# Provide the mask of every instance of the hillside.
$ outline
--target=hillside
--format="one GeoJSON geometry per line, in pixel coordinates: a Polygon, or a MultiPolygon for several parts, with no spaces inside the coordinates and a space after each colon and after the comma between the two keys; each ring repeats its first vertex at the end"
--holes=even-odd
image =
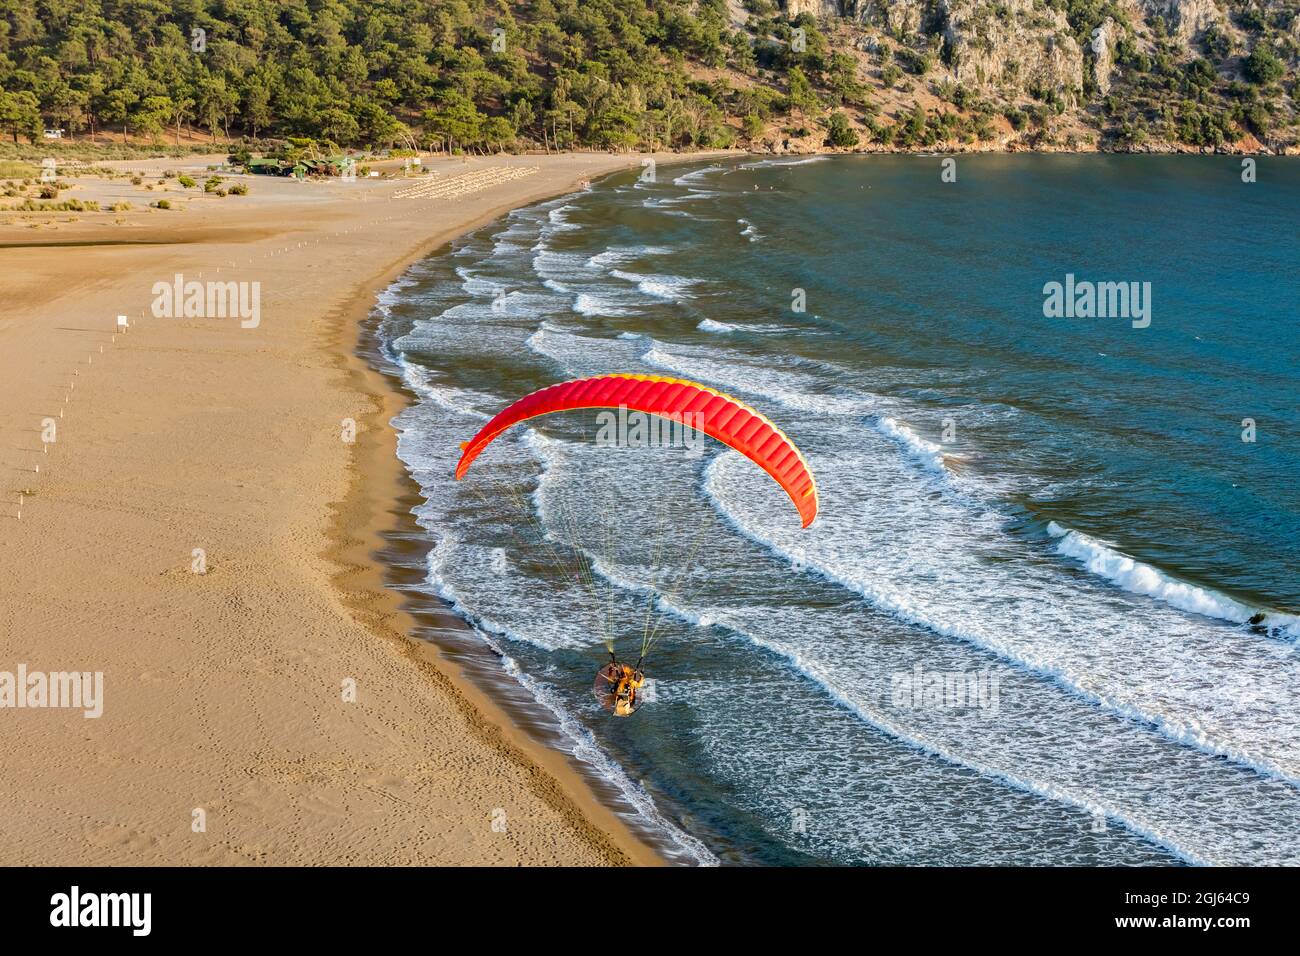
{"type": "Polygon", "coordinates": [[[672,149],[736,146],[779,152],[818,149],[934,149],[1294,150],[1300,134],[1295,106],[1300,0],[785,0],[538,0],[534,2],[351,0],[0,0],[0,129],[14,142],[41,142],[46,128],[64,129],[69,139],[180,141],[196,127],[212,139],[306,136],[347,147],[404,145],[471,151],[544,148],[672,149]]]}

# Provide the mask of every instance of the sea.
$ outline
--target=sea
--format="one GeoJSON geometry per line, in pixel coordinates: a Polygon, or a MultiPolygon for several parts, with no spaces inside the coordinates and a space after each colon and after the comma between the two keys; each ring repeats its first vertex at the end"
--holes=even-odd
{"type": "Polygon", "coordinates": [[[417,587],[463,620],[505,681],[547,715],[555,739],[672,862],[700,865],[1008,865],[1300,864],[1300,235],[1300,160],[1282,158],[987,155],[737,158],[636,169],[504,216],[417,263],[380,295],[373,314],[377,359],[413,397],[396,420],[400,456],[420,493],[411,515],[425,541],[417,587]],[[751,461],[711,439],[608,440],[609,412],[572,412],[528,421],[501,435],[457,482],[458,447],[515,398],[557,382],[615,371],[700,381],[763,412],[801,448],[819,484],[820,516],[806,530],[782,489],[751,461]],[[613,718],[591,692],[610,647],[633,663],[648,642],[646,701],[629,719],[613,718]]]}

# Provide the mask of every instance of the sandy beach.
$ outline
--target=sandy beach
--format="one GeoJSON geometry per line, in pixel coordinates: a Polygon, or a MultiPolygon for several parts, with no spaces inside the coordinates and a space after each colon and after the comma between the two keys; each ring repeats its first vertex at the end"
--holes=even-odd
{"type": "MultiPolygon", "coordinates": [[[[540,745],[434,647],[408,638],[412,624],[372,556],[407,486],[388,423],[403,399],[357,352],[359,330],[379,290],[416,258],[513,207],[570,190],[582,179],[642,163],[638,155],[579,154],[436,160],[425,178],[313,183],[244,176],[250,195],[219,198],[170,184],[144,194],[127,179],[79,182],[68,195],[136,205],[126,213],[10,215],[0,229],[0,409],[0,672],[102,672],[102,716],[88,718],[78,708],[5,707],[0,741],[0,860],[7,864],[655,864],[659,856],[596,797],[569,759],[540,745]],[[178,275],[186,282],[235,282],[257,298],[256,314],[157,317],[155,284],[172,285],[178,275]],[[143,207],[161,197],[174,203],[170,211],[143,207]]],[[[216,157],[109,164],[157,182],[163,166],[202,172],[216,157]]]]}

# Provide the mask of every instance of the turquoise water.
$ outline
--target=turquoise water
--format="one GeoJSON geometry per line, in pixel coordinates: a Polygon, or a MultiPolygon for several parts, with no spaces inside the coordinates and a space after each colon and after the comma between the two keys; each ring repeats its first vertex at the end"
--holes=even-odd
{"type": "Polygon", "coordinates": [[[1297,264],[1300,163],[1261,159],[1257,183],[1241,183],[1239,161],[1221,157],[960,157],[956,182],[943,182],[939,158],[883,157],[731,162],[659,170],[653,183],[619,175],[578,194],[515,212],[416,266],[380,299],[381,333],[419,401],[399,418],[400,453],[427,497],[416,516],[432,538],[428,584],[504,655],[505,669],[555,714],[577,755],[612,783],[680,860],[733,863],[1300,863],[1300,619],[1295,543],[1300,535],[1297,264]],[[799,442],[818,478],[823,513],[806,532],[780,490],[750,462],[719,447],[602,448],[594,412],[531,423],[500,438],[459,485],[451,479],[460,444],[511,399],[554,381],[611,370],[699,379],[756,405],[799,442]],[[660,635],[649,662],[655,697],[626,722],[603,715],[588,692],[609,632],[632,657],[648,627],[660,635]],[[1106,317],[1048,317],[1044,285],[1073,281],[1137,283],[1147,309],[1106,317]],[[571,573],[589,562],[590,584],[571,573]]]}

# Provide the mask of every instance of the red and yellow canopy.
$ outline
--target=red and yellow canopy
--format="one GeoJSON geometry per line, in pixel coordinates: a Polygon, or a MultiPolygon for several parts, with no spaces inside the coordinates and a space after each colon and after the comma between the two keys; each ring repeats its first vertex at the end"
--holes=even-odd
{"type": "Polygon", "coordinates": [[[456,479],[462,478],[475,458],[499,435],[519,422],[560,411],[594,408],[625,408],[686,423],[745,455],[766,471],[783,488],[797,508],[804,528],[810,526],[818,512],[818,497],[814,477],[801,452],[779,428],[759,412],[744,403],[704,385],[683,379],[633,374],[608,374],[558,383],[524,396],[493,417],[471,440],[462,444],[463,453],[456,469],[456,479]]]}

